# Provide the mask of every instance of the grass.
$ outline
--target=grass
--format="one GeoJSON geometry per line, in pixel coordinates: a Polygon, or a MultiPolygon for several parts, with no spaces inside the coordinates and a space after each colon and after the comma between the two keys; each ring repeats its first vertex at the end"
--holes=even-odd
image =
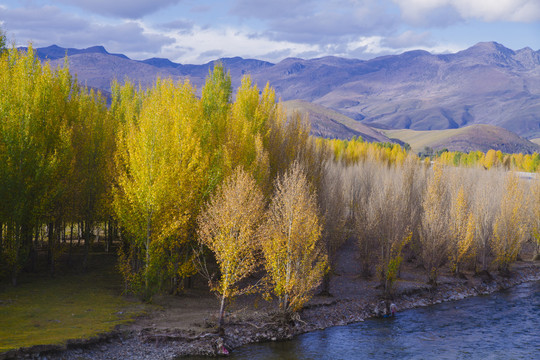
{"type": "Polygon", "coordinates": [[[100,267],[80,275],[63,275],[52,278],[44,275],[25,276],[17,287],[7,286],[0,293],[0,353],[19,348],[37,345],[64,344],[71,339],[89,338],[112,330],[118,325],[129,322],[136,315],[141,313],[143,308],[141,304],[135,301],[129,301],[121,295],[121,280],[114,268],[115,259],[113,255],[106,254],[93,255],[94,263],[99,256],[100,267]]]}
{"type": "Polygon", "coordinates": [[[419,131],[407,129],[397,130],[387,130],[381,131],[391,138],[396,138],[410,144],[412,151],[417,153],[424,150],[424,147],[428,146],[430,147],[437,143],[464,132],[469,129],[464,128],[458,129],[436,130],[419,131]]]}

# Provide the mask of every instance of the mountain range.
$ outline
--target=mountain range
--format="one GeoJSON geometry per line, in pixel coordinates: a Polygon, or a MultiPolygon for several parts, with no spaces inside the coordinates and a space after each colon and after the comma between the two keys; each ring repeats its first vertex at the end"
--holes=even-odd
{"type": "MultiPolygon", "coordinates": [[[[433,54],[420,50],[366,60],[329,57],[310,59],[288,58],[276,63],[236,57],[219,59],[231,74],[233,86],[238,86],[243,75],[248,74],[262,88],[268,81],[282,100],[300,100],[311,104],[311,114],[322,112],[320,107],[316,112],[313,107],[320,106],[348,118],[345,125],[339,120],[326,121],[322,131],[328,137],[349,137],[356,133],[378,138],[367,134],[365,126],[383,130],[395,129],[430,130],[456,129],[476,124],[496,125],[527,139],[540,139],[540,52],[527,48],[515,51],[494,42],[484,42],[453,54],[433,54]],[[347,135],[339,134],[344,125],[347,135]],[[363,125],[361,131],[353,128],[363,125]]],[[[62,65],[67,54],[71,71],[77,74],[79,81],[108,93],[112,79],[130,78],[145,87],[151,85],[156,77],[170,77],[176,80],[189,79],[199,90],[215,61],[199,65],[180,64],[161,58],[133,60],[121,54],[110,54],[101,45],[85,49],[62,48],[55,45],[36,49],[41,60],[49,60],[53,66],[62,65]]],[[[384,138],[383,132],[374,130],[384,138]]]]}

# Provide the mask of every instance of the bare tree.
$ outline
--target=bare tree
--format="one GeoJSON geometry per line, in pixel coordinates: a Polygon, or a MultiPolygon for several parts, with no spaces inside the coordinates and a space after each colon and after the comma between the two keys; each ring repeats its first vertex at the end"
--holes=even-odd
{"type": "MultiPolygon", "coordinates": [[[[336,263],[336,253],[346,239],[346,230],[345,226],[346,220],[346,208],[342,173],[343,169],[343,164],[327,161],[324,167],[318,199],[320,208],[323,215],[323,220],[324,224],[322,232],[322,241],[325,245],[328,256],[330,270],[334,270],[336,263]]],[[[330,295],[330,271],[325,274],[323,281],[321,294],[330,295]]]]}
{"type": "Polygon", "coordinates": [[[421,255],[424,267],[428,273],[428,283],[436,286],[439,269],[445,263],[448,258],[448,247],[449,241],[447,227],[449,215],[450,201],[445,180],[445,174],[442,165],[435,163],[433,167],[433,171],[428,181],[426,193],[423,202],[423,212],[421,222],[420,238],[421,250],[421,255]]]}
{"type": "Polygon", "coordinates": [[[477,253],[480,259],[481,267],[481,271],[487,271],[489,266],[489,258],[491,251],[491,246],[490,242],[493,234],[493,228],[498,209],[500,203],[501,193],[500,189],[504,188],[501,179],[504,179],[504,173],[499,170],[491,170],[488,172],[481,169],[474,169],[472,172],[474,181],[472,183],[475,189],[472,201],[471,209],[476,219],[476,245],[477,253]]]}

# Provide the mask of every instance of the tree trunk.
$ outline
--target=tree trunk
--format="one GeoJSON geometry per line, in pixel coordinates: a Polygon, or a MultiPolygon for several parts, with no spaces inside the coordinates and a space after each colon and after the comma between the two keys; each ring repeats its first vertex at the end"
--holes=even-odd
{"type": "Polygon", "coordinates": [[[485,242],[484,245],[482,255],[482,270],[487,271],[488,267],[487,260],[487,245],[485,242]]]}
{"type": "Polygon", "coordinates": [[[224,319],[224,310],[225,298],[225,294],[223,294],[221,298],[221,302],[220,307],[218,325],[218,331],[222,332],[220,331],[223,329],[224,319]]]}
{"type": "Polygon", "coordinates": [[[83,271],[86,271],[88,266],[88,261],[90,244],[91,232],[91,226],[90,222],[84,222],[84,248],[83,267],[83,271]]]}
{"type": "MultiPolygon", "coordinates": [[[[31,272],[36,272],[37,270],[37,241],[34,241],[33,236],[33,234],[31,230],[25,230],[24,232],[25,242],[28,242],[29,250],[29,259],[30,263],[29,266],[31,272]]],[[[35,238],[37,238],[38,231],[39,227],[37,227],[36,230],[36,234],[35,238]]]]}
{"type": "Polygon", "coordinates": [[[105,252],[107,253],[109,252],[110,240],[110,221],[105,221],[105,252]]]}
{"type": "Polygon", "coordinates": [[[47,258],[47,262],[50,274],[52,275],[54,271],[54,260],[53,256],[54,236],[54,225],[52,222],[48,224],[48,241],[47,258]]]}
{"type": "Polygon", "coordinates": [[[70,267],[72,263],[72,254],[73,236],[73,230],[74,226],[72,221],[70,224],[70,241],[68,255],[67,263],[70,267]]]}

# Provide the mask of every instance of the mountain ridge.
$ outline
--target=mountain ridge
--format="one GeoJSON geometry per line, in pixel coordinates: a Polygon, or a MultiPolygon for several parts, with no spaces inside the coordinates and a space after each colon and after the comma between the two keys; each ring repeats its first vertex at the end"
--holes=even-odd
{"type": "Polygon", "coordinates": [[[368,60],[353,59],[330,56],[312,59],[287,58],[275,63],[237,57],[220,59],[197,65],[175,63],[167,59],[153,58],[142,60],[132,60],[120,54],[109,54],[102,46],[83,49],[65,49],[55,46],[36,49],[40,59],[49,59],[53,65],[62,65],[66,53],[72,71],[87,85],[108,92],[112,78],[121,80],[128,77],[144,86],[150,86],[157,76],[183,80],[188,79],[200,90],[208,73],[216,61],[221,61],[231,74],[233,86],[238,87],[242,76],[248,73],[261,89],[268,81],[282,100],[303,100],[329,108],[371,127],[389,129],[438,130],[458,128],[474,124],[489,124],[499,126],[529,139],[540,138],[540,52],[527,48],[511,50],[496,42],[483,42],[453,54],[432,54],[423,50],[415,50],[396,55],[387,55],[368,60]]]}

